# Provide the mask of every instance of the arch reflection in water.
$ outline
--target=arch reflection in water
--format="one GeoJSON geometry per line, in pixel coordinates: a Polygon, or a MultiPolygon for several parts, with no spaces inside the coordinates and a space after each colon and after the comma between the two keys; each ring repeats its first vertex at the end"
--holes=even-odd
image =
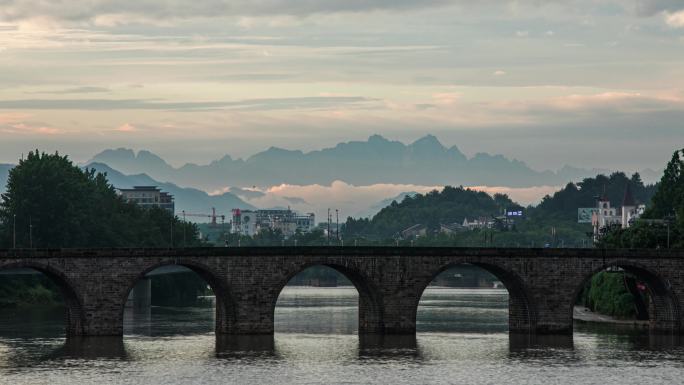
{"type": "Polygon", "coordinates": [[[73,289],[73,283],[64,276],[49,267],[50,266],[30,265],[4,266],[0,271],[0,334],[5,336],[24,337],[47,337],[80,334],[84,323],[80,300],[73,289]]]}
{"type": "Polygon", "coordinates": [[[141,276],[135,283],[130,291],[123,311],[124,335],[161,336],[184,335],[212,333],[217,325],[216,318],[217,309],[213,288],[204,276],[187,267],[176,265],[166,265],[152,269],[141,276]]]}
{"type": "Polygon", "coordinates": [[[674,330],[679,330],[681,321],[679,305],[679,301],[676,297],[669,282],[647,269],[632,263],[623,263],[616,261],[600,267],[587,276],[577,285],[569,311],[569,315],[573,320],[577,319],[592,322],[600,317],[607,318],[613,318],[613,322],[622,329],[649,329],[651,333],[661,333],[672,334],[674,330]]]}
{"type": "Polygon", "coordinates": [[[467,264],[463,264],[447,268],[436,276],[423,292],[418,305],[416,332],[462,332],[481,333],[504,332],[508,331],[509,325],[509,293],[497,277],[481,267],[467,264]]]}
{"type": "Polygon", "coordinates": [[[294,276],[282,290],[279,295],[276,303],[274,317],[276,333],[333,334],[353,334],[358,332],[359,312],[359,297],[358,290],[347,277],[335,269],[326,266],[316,265],[307,268],[294,276]]]}

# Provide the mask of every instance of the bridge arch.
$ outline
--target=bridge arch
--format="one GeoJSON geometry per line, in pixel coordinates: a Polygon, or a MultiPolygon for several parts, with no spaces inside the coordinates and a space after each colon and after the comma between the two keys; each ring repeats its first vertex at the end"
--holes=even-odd
{"type": "Polygon", "coordinates": [[[66,308],[66,334],[70,336],[84,335],[85,317],[82,304],[83,302],[75,286],[70,279],[61,271],[53,266],[36,262],[19,262],[17,263],[10,263],[1,265],[0,270],[23,269],[32,269],[48,277],[59,289],[66,308]]]}
{"type": "Polygon", "coordinates": [[[382,299],[379,290],[361,270],[341,263],[333,263],[325,261],[317,261],[299,264],[287,272],[277,283],[275,287],[275,294],[272,301],[270,314],[274,322],[275,318],[275,312],[277,301],[286,285],[297,275],[311,267],[320,266],[324,266],[332,269],[338,272],[348,279],[357,290],[359,299],[358,308],[358,334],[371,334],[382,333],[384,330],[384,323],[382,303],[382,299]]]}
{"type": "Polygon", "coordinates": [[[237,319],[236,307],[228,283],[217,274],[211,267],[193,260],[186,260],[173,258],[154,263],[146,266],[126,282],[126,287],[119,301],[121,322],[123,322],[123,316],[129,295],[137,283],[151,272],[161,267],[174,266],[179,266],[187,268],[196,274],[206,282],[212,290],[215,296],[216,312],[215,334],[225,334],[230,333],[237,319]]]}
{"type": "Polygon", "coordinates": [[[536,309],[526,286],[518,274],[504,267],[488,263],[464,261],[455,261],[444,264],[434,271],[427,279],[423,279],[419,286],[419,290],[413,309],[412,316],[415,324],[417,316],[419,303],[425,291],[430,284],[438,275],[451,268],[466,265],[470,265],[478,267],[488,272],[496,277],[504,285],[508,292],[509,296],[508,302],[509,318],[509,332],[520,333],[532,333],[536,331],[537,318],[536,309]]]}
{"type": "Polygon", "coordinates": [[[681,310],[679,307],[679,301],[669,281],[656,272],[641,264],[630,261],[622,260],[617,260],[607,261],[599,266],[590,270],[587,274],[583,275],[579,283],[576,284],[572,296],[568,315],[572,324],[573,317],[574,306],[581,293],[588,283],[596,274],[611,268],[619,268],[641,280],[645,283],[651,303],[648,309],[649,321],[649,329],[654,332],[676,333],[680,331],[681,325],[681,310]]]}

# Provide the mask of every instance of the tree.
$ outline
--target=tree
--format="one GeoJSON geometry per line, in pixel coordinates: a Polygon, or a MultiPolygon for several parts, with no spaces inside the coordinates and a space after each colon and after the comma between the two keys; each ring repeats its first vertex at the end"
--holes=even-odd
{"type": "Polygon", "coordinates": [[[664,218],[671,215],[676,215],[681,221],[684,217],[684,150],[679,151],[675,151],[670,161],[667,165],[656,192],[652,200],[652,204],[646,212],[644,217],[651,218],[664,218]]]}
{"type": "Polygon", "coordinates": [[[666,167],[663,176],[658,184],[650,205],[642,217],[648,219],[662,220],[664,222],[656,222],[638,221],[627,229],[617,227],[609,229],[602,238],[599,247],[628,247],[645,248],[674,247],[684,247],[684,150],[677,150],[666,167]]]}
{"type": "Polygon", "coordinates": [[[0,244],[8,248],[14,244],[14,231],[16,222],[16,247],[167,247],[181,244],[184,234],[188,245],[199,245],[198,232],[196,225],[182,222],[172,214],[160,208],[147,209],[125,202],[108,182],[105,174],[97,173],[93,170],[84,170],[75,165],[65,155],[41,153],[37,150],[29,153],[27,158],[20,160],[19,165],[10,170],[6,193],[2,194],[0,205],[0,244]]]}

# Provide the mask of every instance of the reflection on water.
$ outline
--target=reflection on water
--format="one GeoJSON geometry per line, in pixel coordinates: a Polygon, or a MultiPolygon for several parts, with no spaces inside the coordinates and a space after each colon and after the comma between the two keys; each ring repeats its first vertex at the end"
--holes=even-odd
{"type": "Polygon", "coordinates": [[[210,308],[152,308],[149,312],[125,314],[125,338],[63,338],[63,312],[0,312],[0,384],[188,384],[258,383],[263,384],[306,383],[382,383],[405,384],[429,383],[544,384],[563,383],[582,384],[628,384],[679,383],[684,369],[684,349],[679,338],[615,332],[586,325],[577,326],[574,337],[506,334],[507,294],[501,290],[428,289],[423,299],[418,316],[419,333],[415,336],[356,336],[358,296],[353,288],[305,288],[289,287],[281,294],[276,311],[276,334],[272,336],[214,336],[214,310],[210,308]]]}
{"type": "Polygon", "coordinates": [[[331,334],[352,334],[358,332],[358,295],[356,289],[351,287],[318,288],[291,286],[286,286],[279,296],[275,312],[275,331],[286,333],[331,334]],[[312,294],[316,299],[312,301],[312,294]]]}
{"type": "Polygon", "coordinates": [[[458,289],[438,287],[428,287],[422,297],[419,305],[417,317],[417,332],[498,332],[505,333],[508,329],[508,292],[504,289],[458,289]]]}

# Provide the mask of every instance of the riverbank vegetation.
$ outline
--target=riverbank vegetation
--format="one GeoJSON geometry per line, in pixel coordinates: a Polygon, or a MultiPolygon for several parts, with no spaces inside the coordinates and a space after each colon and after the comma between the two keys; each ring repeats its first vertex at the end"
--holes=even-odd
{"type": "Polygon", "coordinates": [[[623,319],[634,318],[636,314],[636,299],[632,293],[627,289],[625,275],[623,272],[611,272],[603,271],[594,275],[581,294],[578,302],[594,312],[623,319]]]}

